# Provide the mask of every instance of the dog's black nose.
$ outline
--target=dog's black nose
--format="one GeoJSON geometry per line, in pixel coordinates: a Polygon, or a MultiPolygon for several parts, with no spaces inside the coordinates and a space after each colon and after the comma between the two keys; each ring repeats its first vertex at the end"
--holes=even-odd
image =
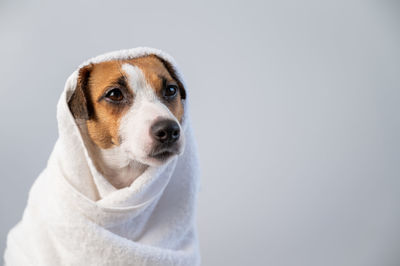
{"type": "Polygon", "coordinates": [[[179,138],[180,134],[180,128],[178,124],[178,123],[173,120],[161,120],[156,122],[151,126],[150,131],[151,134],[154,139],[162,143],[172,143],[176,142],[179,138]]]}

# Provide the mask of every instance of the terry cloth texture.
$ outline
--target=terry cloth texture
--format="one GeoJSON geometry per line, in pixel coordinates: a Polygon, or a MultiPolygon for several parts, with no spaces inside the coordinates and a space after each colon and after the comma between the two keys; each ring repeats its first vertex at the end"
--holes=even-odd
{"type": "Polygon", "coordinates": [[[57,106],[59,137],[51,154],[46,167],[37,179],[30,190],[28,202],[22,219],[9,233],[4,258],[7,266],[42,265],[172,265],[199,265],[200,260],[195,222],[196,197],[198,188],[198,164],[196,148],[188,115],[187,99],[184,101],[185,109],[182,124],[182,129],[185,135],[185,152],[162,166],[150,167],[128,187],[116,190],[95,168],[67,103],[76,87],[79,69],[91,63],[97,63],[117,59],[129,59],[154,54],[169,62],[174,68],[181,82],[183,81],[175,62],[170,56],[160,50],[140,47],[132,49],[117,51],[98,56],[83,63],[68,79],[57,106]]]}

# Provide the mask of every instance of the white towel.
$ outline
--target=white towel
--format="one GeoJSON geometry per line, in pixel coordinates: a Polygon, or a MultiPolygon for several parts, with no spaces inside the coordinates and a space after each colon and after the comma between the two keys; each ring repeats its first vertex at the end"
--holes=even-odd
{"type": "Polygon", "coordinates": [[[68,79],[58,104],[57,114],[59,133],[59,137],[46,167],[32,186],[22,220],[9,232],[4,258],[7,266],[22,265],[182,265],[198,265],[200,260],[195,222],[196,197],[199,177],[197,154],[188,115],[188,105],[185,99],[185,111],[182,123],[182,128],[185,135],[185,148],[184,153],[162,166],[149,168],[128,187],[121,189],[114,188],[95,168],[82,139],[80,132],[70,111],[67,102],[76,86],[79,68],[89,64],[116,59],[125,59],[154,54],[171,63],[177,73],[179,79],[183,82],[174,60],[164,52],[150,48],[136,48],[108,53],[91,59],[82,64],[68,79]]]}

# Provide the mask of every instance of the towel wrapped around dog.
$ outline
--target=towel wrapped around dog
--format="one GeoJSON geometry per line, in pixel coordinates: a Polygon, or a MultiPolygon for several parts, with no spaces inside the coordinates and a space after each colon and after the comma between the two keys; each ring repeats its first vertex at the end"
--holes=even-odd
{"type": "Polygon", "coordinates": [[[188,115],[187,100],[184,100],[184,112],[181,125],[185,140],[184,152],[161,166],[149,166],[130,186],[117,190],[97,171],[85,145],[78,127],[68,106],[68,101],[76,87],[79,69],[87,65],[117,59],[130,59],[153,54],[170,63],[176,72],[178,78],[183,82],[174,60],[164,52],[150,48],[135,48],[104,54],[86,61],[69,77],[57,106],[59,137],[48,161],[47,166],[34,183],[29,194],[28,202],[22,219],[9,233],[4,258],[7,266],[36,265],[192,265],[198,265],[200,261],[195,221],[196,197],[198,186],[198,163],[196,149],[188,115]]]}

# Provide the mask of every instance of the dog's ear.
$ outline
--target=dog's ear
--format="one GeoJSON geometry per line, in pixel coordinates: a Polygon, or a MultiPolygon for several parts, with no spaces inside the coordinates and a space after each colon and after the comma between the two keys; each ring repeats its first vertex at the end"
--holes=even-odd
{"type": "Polygon", "coordinates": [[[76,88],[71,97],[68,103],[70,109],[75,119],[82,119],[87,120],[91,118],[93,114],[93,110],[90,99],[89,94],[89,79],[92,68],[91,64],[80,69],[79,72],[76,88]]]}
{"type": "Polygon", "coordinates": [[[179,87],[181,98],[182,99],[186,99],[186,91],[181,81],[178,77],[178,76],[175,71],[174,67],[167,61],[157,56],[157,58],[161,61],[168,71],[173,79],[177,82],[179,87]]]}

